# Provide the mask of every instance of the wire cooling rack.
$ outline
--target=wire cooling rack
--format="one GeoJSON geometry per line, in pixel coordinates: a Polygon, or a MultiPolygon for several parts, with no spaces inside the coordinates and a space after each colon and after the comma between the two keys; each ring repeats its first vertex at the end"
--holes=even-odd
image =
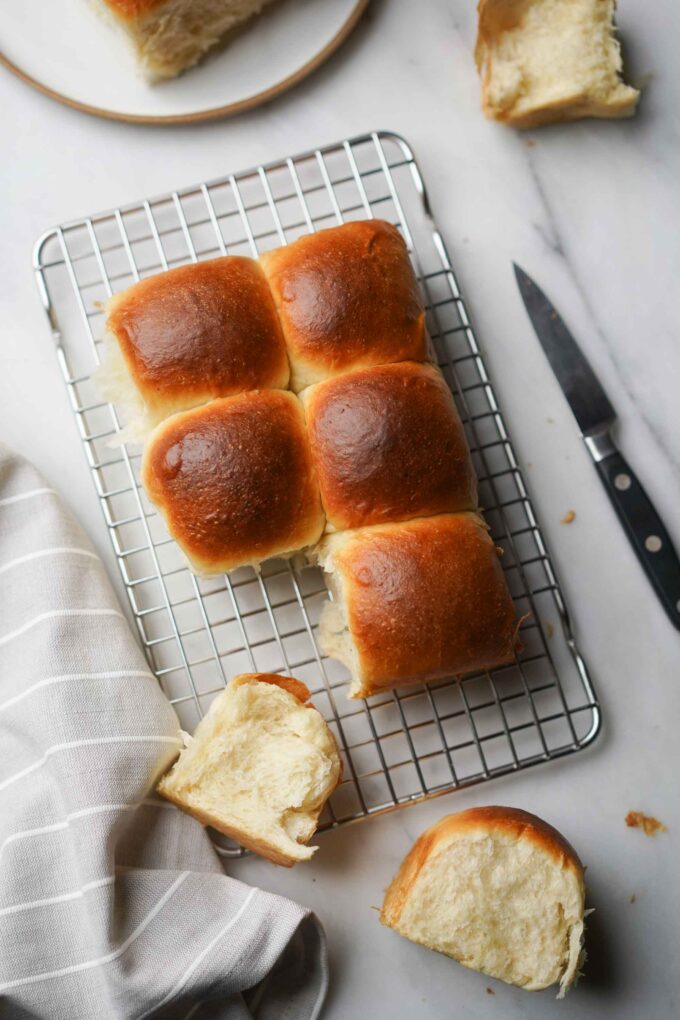
{"type": "Polygon", "coordinates": [[[35,245],[34,268],[70,399],[122,577],[148,660],[185,728],[191,731],[231,676],[246,671],[288,672],[305,681],[338,740],[344,765],[343,779],[322,816],[321,827],[327,829],[575,752],[592,742],[600,729],[600,709],[584,661],[577,651],[560,591],[442,238],[432,219],[422,178],[408,143],[384,131],[359,137],[308,153],[67,224],[47,232],[35,245]],[[326,597],[321,571],[280,560],[267,561],[259,574],[248,567],[218,578],[200,579],[193,576],[139,483],[140,450],[109,445],[119,425],[115,409],[102,401],[89,377],[98,361],[105,299],[141,278],[183,263],[227,253],[253,255],[325,226],[374,216],[393,221],[404,235],[426,298],[429,332],[464,423],[480,483],[480,501],[496,543],[505,550],[502,561],[519,615],[528,614],[521,631],[524,649],[515,664],[469,677],[376,695],[364,702],[347,700],[348,676],[344,667],[321,654],[316,638],[319,611],[326,597]]]}

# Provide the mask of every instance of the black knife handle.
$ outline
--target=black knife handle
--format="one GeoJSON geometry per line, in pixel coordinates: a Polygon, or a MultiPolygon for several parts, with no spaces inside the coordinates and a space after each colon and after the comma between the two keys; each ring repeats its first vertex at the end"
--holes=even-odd
{"type": "Polygon", "coordinates": [[[670,538],[658,514],[639,481],[622,455],[617,449],[595,462],[609,496],[641,563],[669,618],[676,628],[680,630],[680,563],[670,538]]]}

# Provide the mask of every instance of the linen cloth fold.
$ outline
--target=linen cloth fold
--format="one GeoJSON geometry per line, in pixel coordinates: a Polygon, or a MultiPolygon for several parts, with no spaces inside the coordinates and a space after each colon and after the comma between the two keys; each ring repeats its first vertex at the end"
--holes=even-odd
{"type": "Polygon", "coordinates": [[[58,497],[28,464],[0,451],[0,1016],[60,1020],[157,1017],[166,1020],[316,1020],[328,985],[324,933],[317,919],[300,905],[229,878],[201,825],[152,793],[155,780],[168,767],[181,744],[178,721],[133,638],[99,558],[58,497]]]}

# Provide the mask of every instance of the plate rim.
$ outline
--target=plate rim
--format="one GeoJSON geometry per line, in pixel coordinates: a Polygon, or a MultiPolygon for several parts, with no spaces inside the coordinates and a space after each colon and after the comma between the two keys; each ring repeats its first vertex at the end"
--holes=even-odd
{"type": "Polygon", "coordinates": [[[127,123],[161,125],[199,123],[232,116],[261,105],[277,97],[297,84],[321,66],[350,35],[368,7],[370,0],[355,0],[355,4],[344,23],[323,48],[291,74],[265,89],[235,102],[190,113],[158,115],[126,113],[87,104],[53,89],[25,71],[0,51],[0,64],[21,80],[46,96],[75,110],[111,121],[127,123]]]}

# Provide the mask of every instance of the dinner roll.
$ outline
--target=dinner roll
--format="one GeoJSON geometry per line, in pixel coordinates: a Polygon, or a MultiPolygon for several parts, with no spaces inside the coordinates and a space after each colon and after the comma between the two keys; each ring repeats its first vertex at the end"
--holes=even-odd
{"type": "Polygon", "coordinates": [[[155,82],[174,77],[195,64],[210,50],[233,31],[259,13],[275,0],[100,0],[102,4],[129,36],[134,45],[140,69],[148,81],[155,82]]]}
{"type": "Polygon", "coordinates": [[[313,456],[328,527],[339,530],[453,511],[476,509],[477,486],[464,431],[450,390],[441,374],[433,366],[404,362],[344,374],[311,387],[302,393],[313,456]]]}
{"type": "Polygon", "coordinates": [[[614,33],[613,18],[617,0],[478,0],[479,19],[475,58],[482,81],[482,108],[487,117],[522,128],[587,117],[619,118],[633,115],[640,96],[639,91],[623,83],[621,50],[614,33]]]}
{"type": "Polygon", "coordinates": [[[107,399],[122,404],[134,421],[128,435],[141,433],[173,412],[255,388],[287,388],[289,377],[288,360],[276,311],[263,272],[255,260],[236,256],[226,257],[184,266],[148,278],[113,296],[107,304],[107,325],[110,353],[98,375],[99,385],[107,399]]]}
{"type": "Polygon", "coordinates": [[[479,671],[512,661],[518,645],[519,626],[495,546],[482,519],[471,512],[375,526],[327,535],[315,552],[326,573],[333,600],[323,607],[319,628],[320,644],[325,653],[343,662],[352,674],[349,698],[364,698],[383,689],[479,671]]]}
{"type": "Polygon", "coordinates": [[[317,848],[306,845],[314,834],[322,808],[341,777],[341,763],[334,738],[321,714],[309,702],[310,692],[300,680],[269,674],[245,674],[234,678],[215,699],[171,770],[159,781],[157,792],[199,820],[225,834],[274,863],[286,866],[311,858],[317,848]]]}
{"type": "Polygon", "coordinates": [[[288,555],[315,542],[323,532],[324,522],[300,401],[291,392],[265,389],[214,401],[207,405],[172,416],[154,430],[145,448],[142,465],[142,481],[150,498],[161,511],[170,534],[180,545],[196,573],[206,575],[228,572],[246,564],[255,566],[268,557],[288,555]]]}
{"type": "Polygon", "coordinates": [[[480,807],[449,815],[424,832],[412,847],[386,893],[380,917],[382,923],[415,942],[448,955],[465,966],[532,992],[559,982],[561,998],[576,979],[583,960],[584,903],[585,899],[584,870],[572,846],[550,825],[530,813],[507,807],[480,807]]]}
{"type": "Polygon", "coordinates": [[[425,317],[417,282],[404,241],[396,228],[380,219],[349,223],[306,236],[287,246],[261,255],[261,261],[278,309],[291,364],[291,385],[296,392],[308,385],[348,370],[406,360],[423,361],[428,351],[425,330],[425,317]]]}

